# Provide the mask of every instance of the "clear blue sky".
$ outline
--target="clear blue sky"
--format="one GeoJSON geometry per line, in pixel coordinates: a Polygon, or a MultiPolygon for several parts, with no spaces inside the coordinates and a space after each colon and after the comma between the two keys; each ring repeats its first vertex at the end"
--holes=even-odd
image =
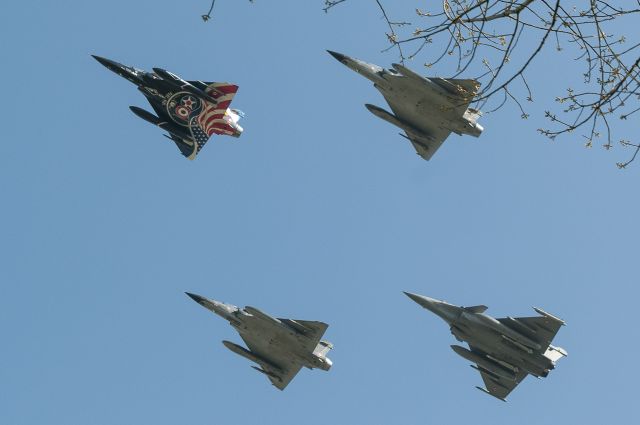
{"type": "MultiPolygon", "coordinates": [[[[394,52],[383,53],[385,26],[374,3],[353,1],[328,14],[321,13],[322,2],[218,0],[212,22],[201,22],[208,1],[62,1],[52,2],[5,2],[0,6],[3,100],[0,174],[2,201],[0,232],[0,423],[9,425],[132,424],[390,424],[489,423],[496,424],[627,423],[637,417],[638,351],[638,164],[620,172],[614,162],[627,158],[623,150],[584,149],[579,134],[550,142],[534,132],[545,123],[539,112],[524,122],[512,107],[481,118],[485,133],[478,139],[452,135],[430,162],[422,161],[393,127],[369,114],[363,103],[386,104],[370,84],[325,54],[327,48],[386,66],[397,60],[394,52]],[[402,295],[403,289],[465,305],[486,304],[495,316],[536,314],[529,307],[536,305],[568,321],[555,340],[570,353],[545,380],[527,378],[505,404],[476,391],[481,377],[448,347],[455,342],[444,323],[402,295]],[[143,68],[164,67],[188,79],[231,81],[241,86],[233,105],[246,112],[241,139],[213,138],[194,162],[186,161],[160,131],[131,114],[127,105],[148,106],[136,88],[91,59],[93,53],[143,68]],[[335,344],[331,372],[303,370],[282,393],[219,342],[223,339],[241,340],[229,325],[184,296],[184,290],[242,306],[250,304],[276,316],[329,322],[326,338],[335,344]]],[[[566,65],[552,65],[559,56],[549,51],[533,68],[548,82],[566,65]]],[[[536,87],[540,111],[557,94],[544,85],[536,87]]],[[[637,123],[627,123],[628,139],[637,134],[637,123]]]]}

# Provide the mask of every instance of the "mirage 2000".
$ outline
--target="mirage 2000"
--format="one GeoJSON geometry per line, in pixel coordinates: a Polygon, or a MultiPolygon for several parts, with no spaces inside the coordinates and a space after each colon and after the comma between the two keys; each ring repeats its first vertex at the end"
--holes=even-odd
{"type": "Polygon", "coordinates": [[[325,356],[333,347],[332,343],[320,339],[328,327],[324,322],[287,319],[277,319],[253,307],[248,306],[243,309],[238,307],[213,300],[191,293],[185,293],[191,298],[202,306],[222,317],[226,320],[237,330],[249,349],[229,341],[222,341],[226,348],[256,363],[261,367],[251,367],[267,376],[276,388],[283,390],[295,376],[303,366],[311,369],[318,368],[327,372],[331,367],[333,362],[325,356]]]}
{"type": "Polygon", "coordinates": [[[424,308],[436,314],[448,323],[452,333],[458,341],[467,342],[469,349],[458,345],[450,346],[457,354],[475,364],[474,368],[480,372],[486,388],[476,387],[480,390],[504,401],[508,394],[529,374],[539,377],[546,377],[560,358],[567,356],[567,352],[563,349],[550,344],[564,322],[556,317],[538,308],[533,309],[542,316],[532,317],[509,317],[496,319],[485,314],[487,307],[483,305],[468,307],[461,307],[420,295],[404,292],[407,296],[424,308]]]}
{"type": "Polygon", "coordinates": [[[129,107],[137,116],[166,131],[168,136],[177,146],[182,154],[189,159],[193,160],[211,136],[215,134],[239,137],[244,129],[237,123],[244,114],[238,110],[228,108],[238,89],[238,85],[216,82],[186,81],[172,73],[161,68],[153,68],[153,72],[148,72],[118,63],[108,59],[93,55],[95,59],[107,68],[136,85],[152,106],[157,116],[141,108],[134,106],[129,107]]]}
{"type": "Polygon", "coordinates": [[[428,161],[451,133],[464,134],[479,137],[484,128],[476,121],[482,114],[479,110],[468,107],[479,90],[480,83],[470,79],[447,79],[435,77],[423,77],[400,64],[393,64],[393,69],[387,69],[335,52],[327,51],[335,58],[348,67],[371,81],[384,97],[392,110],[393,114],[375,105],[365,104],[366,108],[376,116],[402,129],[406,134],[399,133],[411,142],[418,155],[428,161]]]}

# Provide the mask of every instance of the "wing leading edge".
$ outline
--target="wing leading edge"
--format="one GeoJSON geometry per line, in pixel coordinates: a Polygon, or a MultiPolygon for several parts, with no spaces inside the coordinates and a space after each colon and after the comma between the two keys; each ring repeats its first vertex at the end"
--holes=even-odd
{"type": "MultiPolygon", "coordinates": [[[[540,344],[540,348],[537,352],[544,353],[547,351],[560,328],[564,325],[565,322],[539,309],[535,310],[541,312],[542,316],[528,317],[518,317],[514,318],[510,317],[496,319],[501,323],[510,328],[525,335],[530,339],[540,344]]],[[[565,354],[564,350],[560,349],[565,354]]]]}
{"type": "Polygon", "coordinates": [[[326,323],[315,321],[296,320],[279,318],[280,321],[291,327],[301,334],[298,340],[306,351],[313,353],[316,349],[328,327],[326,323]]]}

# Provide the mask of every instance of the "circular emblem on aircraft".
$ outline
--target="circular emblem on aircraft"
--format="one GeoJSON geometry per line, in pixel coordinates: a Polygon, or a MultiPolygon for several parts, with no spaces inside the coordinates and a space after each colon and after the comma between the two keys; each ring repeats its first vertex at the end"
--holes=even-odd
{"type": "Polygon", "coordinates": [[[202,106],[202,102],[195,96],[187,92],[179,92],[172,95],[167,101],[166,105],[169,116],[177,123],[184,126],[188,126],[192,117],[196,116],[200,113],[202,106]]]}

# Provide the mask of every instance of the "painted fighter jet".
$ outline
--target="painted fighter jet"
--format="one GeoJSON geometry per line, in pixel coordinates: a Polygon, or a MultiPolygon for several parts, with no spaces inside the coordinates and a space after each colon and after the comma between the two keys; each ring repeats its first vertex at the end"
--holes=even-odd
{"type": "Polygon", "coordinates": [[[376,116],[402,129],[406,134],[400,134],[411,142],[418,155],[428,161],[447,138],[451,132],[479,137],[484,128],[476,122],[482,113],[476,109],[468,107],[479,90],[480,83],[474,80],[464,79],[425,78],[399,64],[392,64],[393,69],[387,69],[355,59],[339,53],[327,51],[336,59],[359,74],[372,81],[374,85],[382,94],[391,108],[393,114],[375,105],[365,104],[366,108],[376,116]]]}
{"type": "Polygon", "coordinates": [[[454,352],[473,363],[472,367],[480,372],[486,388],[476,387],[480,390],[504,401],[511,391],[529,374],[539,377],[546,377],[560,358],[567,356],[567,352],[563,349],[550,344],[564,321],[538,308],[533,309],[542,316],[517,318],[509,317],[496,319],[485,314],[486,306],[461,307],[420,295],[405,292],[406,295],[426,309],[436,314],[448,323],[452,333],[458,341],[467,342],[469,349],[458,345],[451,346],[454,352]]]}
{"type": "Polygon", "coordinates": [[[202,306],[224,318],[237,330],[249,349],[245,348],[230,341],[223,341],[224,345],[233,352],[257,364],[261,367],[251,367],[267,376],[273,385],[282,391],[295,376],[303,366],[312,369],[317,368],[327,371],[331,368],[333,362],[325,355],[334,347],[331,343],[320,339],[329,325],[322,322],[274,318],[256,308],[247,306],[243,309],[194,294],[185,293],[191,298],[202,306]]]}
{"type": "Polygon", "coordinates": [[[213,134],[228,135],[238,138],[244,129],[237,123],[244,114],[238,110],[228,108],[238,89],[236,85],[228,83],[193,81],[186,81],[172,73],[160,68],[154,68],[152,73],[121,64],[108,59],[91,55],[99,62],[107,68],[136,85],[149,102],[158,116],[136,106],[130,106],[131,111],[139,117],[165,130],[168,134],[168,138],[175,142],[182,154],[192,161],[213,134]]]}

